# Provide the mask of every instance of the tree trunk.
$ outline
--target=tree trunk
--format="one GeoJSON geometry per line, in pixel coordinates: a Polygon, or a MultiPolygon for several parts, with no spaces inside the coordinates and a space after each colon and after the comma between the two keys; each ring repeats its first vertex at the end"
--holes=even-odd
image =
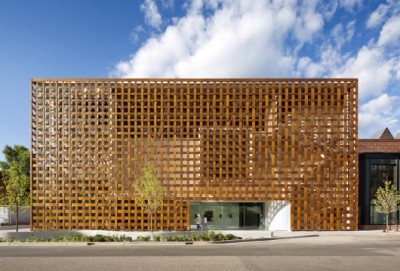
{"type": "Polygon", "coordinates": [[[19,218],[19,206],[20,205],[16,204],[16,232],[18,232],[19,218]]]}
{"type": "Polygon", "coordinates": [[[154,213],[150,212],[151,224],[151,228],[150,229],[152,233],[153,231],[153,214],[154,213]]]}
{"type": "Polygon", "coordinates": [[[389,230],[388,222],[390,221],[388,221],[389,217],[389,213],[386,213],[386,232],[390,231],[389,230]]]}

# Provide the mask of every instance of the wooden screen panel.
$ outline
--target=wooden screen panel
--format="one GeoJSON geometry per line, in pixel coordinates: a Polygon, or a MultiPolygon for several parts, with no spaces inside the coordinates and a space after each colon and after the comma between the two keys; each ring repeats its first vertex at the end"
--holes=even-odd
{"type": "Polygon", "coordinates": [[[357,79],[33,79],[31,88],[32,104],[32,230],[97,229],[149,230],[148,215],[136,205],[133,196],[133,180],[139,176],[145,162],[151,162],[157,170],[158,176],[167,193],[163,208],[157,213],[155,227],[164,230],[186,230],[190,227],[189,201],[262,201],[285,200],[291,203],[291,230],[353,230],[357,228],[358,163],[357,148],[357,79]]]}

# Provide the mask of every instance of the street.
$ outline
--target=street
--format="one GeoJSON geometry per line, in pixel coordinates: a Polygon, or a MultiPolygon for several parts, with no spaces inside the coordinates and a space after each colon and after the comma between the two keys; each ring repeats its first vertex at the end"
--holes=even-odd
{"type": "Polygon", "coordinates": [[[7,246],[0,246],[0,271],[17,270],[141,270],[153,270],[157,269],[170,270],[303,270],[400,270],[400,234],[382,234],[325,236],[315,237],[229,244],[196,244],[192,245],[160,244],[145,244],[141,245],[133,244],[122,245],[108,244],[84,245],[62,244],[58,246],[51,245],[7,246]]]}

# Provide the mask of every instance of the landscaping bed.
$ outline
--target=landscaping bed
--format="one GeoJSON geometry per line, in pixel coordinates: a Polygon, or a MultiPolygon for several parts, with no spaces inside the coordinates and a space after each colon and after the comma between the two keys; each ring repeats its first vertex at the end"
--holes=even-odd
{"type": "Polygon", "coordinates": [[[45,238],[32,236],[24,238],[17,238],[13,237],[8,239],[0,238],[0,242],[51,242],[86,242],[90,243],[95,242],[182,242],[205,241],[216,241],[239,240],[243,238],[236,236],[232,234],[228,234],[216,233],[212,231],[207,231],[209,232],[205,232],[186,234],[168,235],[162,234],[158,234],[143,236],[139,236],[135,239],[129,236],[121,235],[123,236],[111,235],[113,236],[107,235],[97,234],[93,236],[77,233],[78,234],[54,236],[45,238]]]}

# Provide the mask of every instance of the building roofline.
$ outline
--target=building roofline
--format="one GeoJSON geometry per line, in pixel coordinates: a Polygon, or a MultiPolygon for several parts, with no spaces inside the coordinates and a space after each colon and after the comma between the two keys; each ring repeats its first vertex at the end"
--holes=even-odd
{"type": "Polygon", "coordinates": [[[31,78],[31,81],[274,81],[281,82],[292,81],[290,82],[297,81],[327,81],[325,82],[332,81],[358,81],[358,78],[31,78]]]}

